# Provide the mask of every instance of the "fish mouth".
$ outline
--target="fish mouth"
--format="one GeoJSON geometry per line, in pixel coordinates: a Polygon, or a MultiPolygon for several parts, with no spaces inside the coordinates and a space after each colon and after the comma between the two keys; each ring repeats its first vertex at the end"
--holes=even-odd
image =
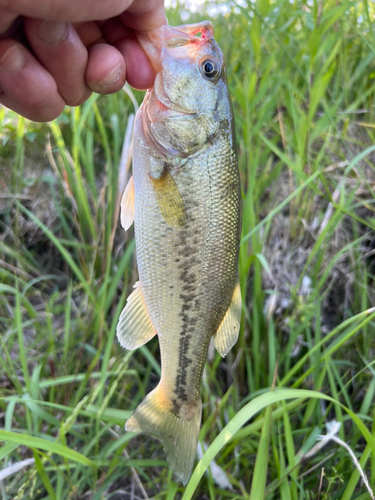
{"type": "MultiPolygon", "coordinates": [[[[213,25],[209,20],[194,24],[175,27],[167,26],[163,26],[155,30],[145,32],[135,31],[136,38],[148,57],[157,74],[154,84],[154,92],[157,99],[160,103],[170,110],[179,113],[185,117],[197,115],[197,110],[189,110],[172,101],[166,91],[163,83],[162,72],[162,55],[163,51],[167,51],[188,45],[194,45],[197,50],[203,45],[213,38],[213,25]],[[200,36],[195,35],[200,34],[200,36]]],[[[178,115],[171,113],[170,117],[178,115]]]]}
{"type": "Polygon", "coordinates": [[[143,31],[135,31],[137,40],[149,58],[151,63],[158,73],[161,68],[160,56],[163,48],[170,49],[181,47],[190,44],[200,46],[204,44],[209,40],[213,38],[213,24],[209,21],[203,21],[199,23],[174,27],[166,25],[154,30],[142,32],[143,31]],[[199,34],[202,36],[197,36],[199,34]]]}

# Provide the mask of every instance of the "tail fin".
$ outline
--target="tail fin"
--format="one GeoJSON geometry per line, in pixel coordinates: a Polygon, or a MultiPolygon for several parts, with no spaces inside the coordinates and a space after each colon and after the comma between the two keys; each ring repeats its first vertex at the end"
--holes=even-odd
{"type": "Polygon", "coordinates": [[[125,428],[127,431],[151,433],[162,439],[163,444],[167,459],[172,470],[185,486],[190,477],[196,456],[202,409],[202,404],[200,400],[194,409],[190,408],[188,413],[194,412],[189,419],[177,417],[171,410],[171,405],[167,403],[161,389],[158,385],[152,392],[148,394],[127,422],[125,428]]]}

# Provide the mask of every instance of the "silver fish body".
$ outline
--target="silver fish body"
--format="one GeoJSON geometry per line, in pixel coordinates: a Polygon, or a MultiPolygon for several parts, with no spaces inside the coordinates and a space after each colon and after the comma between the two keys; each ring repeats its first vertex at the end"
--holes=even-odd
{"type": "Polygon", "coordinates": [[[201,417],[201,403],[199,389],[210,340],[214,338],[214,345],[223,357],[237,340],[241,313],[241,296],[238,281],[238,256],[240,236],[240,212],[241,198],[232,113],[222,54],[213,38],[211,23],[205,22],[196,25],[173,28],[166,26],[153,32],[139,35],[139,40],[158,72],[154,88],[148,92],[136,118],[133,154],[133,179],[125,192],[123,206],[125,227],[129,226],[134,215],[139,282],[120,318],[117,336],[124,347],[135,348],[145,343],[156,333],[159,337],[162,371],[160,383],[144,400],[126,424],[126,430],[150,432],[162,438],[170,466],[185,484],[190,476],[195,457],[201,417]],[[194,36],[199,30],[201,37],[194,36]]]}

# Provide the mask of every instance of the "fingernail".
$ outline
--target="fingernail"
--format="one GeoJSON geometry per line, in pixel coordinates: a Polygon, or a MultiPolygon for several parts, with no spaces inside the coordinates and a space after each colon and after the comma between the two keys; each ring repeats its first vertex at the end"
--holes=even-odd
{"type": "Polygon", "coordinates": [[[113,71],[95,85],[96,87],[101,88],[105,88],[110,87],[116,83],[120,78],[122,70],[122,67],[120,63],[119,65],[117,65],[113,71]]]}
{"type": "Polygon", "coordinates": [[[8,49],[4,54],[0,60],[0,70],[12,72],[21,70],[23,68],[25,61],[25,52],[18,45],[14,45],[8,49]]]}
{"type": "Polygon", "coordinates": [[[45,43],[50,44],[57,44],[63,41],[67,37],[68,31],[68,23],[62,22],[45,21],[39,26],[38,33],[38,38],[45,43]]]}

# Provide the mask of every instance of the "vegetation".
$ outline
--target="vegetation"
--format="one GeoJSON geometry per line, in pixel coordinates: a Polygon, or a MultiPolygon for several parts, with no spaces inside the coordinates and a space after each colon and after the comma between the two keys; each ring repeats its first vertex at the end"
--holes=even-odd
{"type": "MultiPolygon", "coordinates": [[[[210,350],[201,390],[204,406],[200,438],[205,452],[186,488],[174,482],[158,439],[124,432],[125,421],[147,392],[156,385],[161,371],[157,338],[135,352],[123,352],[115,338],[115,328],[125,300],[137,278],[132,236],[124,233],[117,221],[128,155],[121,156],[124,133],[130,130],[136,102],[142,101],[143,94],[130,91],[107,97],[94,96],[79,108],[67,109],[60,118],[49,124],[33,124],[0,107],[0,397],[0,491],[4,500],[39,499],[119,500],[128,498],[189,499],[371,499],[359,467],[366,475],[371,488],[375,489],[375,308],[374,267],[375,237],[375,115],[374,108],[375,46],[374,5],[366,0],[240,0],[223,3],[208,2],[187,21],[213,18],[216,38],[226,54],[230,88],[234,104],[243,195],[243,235],[240,257],[240,278],[244,304],[240,340],[225,360],[210,350]],[[23,460],[29,460],[19,473],[14,468],[23,460]],[[219,469],[208,467],[214,458],[219,469]]],[[[177,4],[168,11],[170,24],[186,23],[189,8],[177,4]]]]}

